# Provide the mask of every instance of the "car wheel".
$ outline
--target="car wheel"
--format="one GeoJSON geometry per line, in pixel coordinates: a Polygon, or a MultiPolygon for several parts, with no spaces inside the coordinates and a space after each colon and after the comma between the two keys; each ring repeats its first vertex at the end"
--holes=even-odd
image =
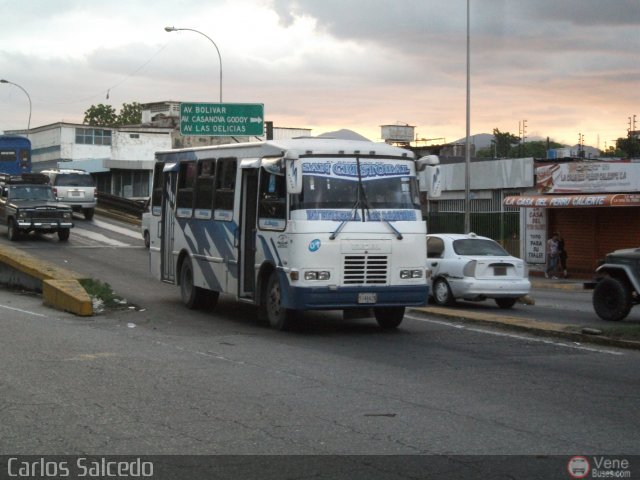
{"type": "Polygon", "coordinates": [[[91,220],[93,217],[95,212],[94,208],[84,208],[83,211],[84,216],[86,220],[91,220]]]}
{"type": "Polygon", "coordinates": [[[180,271],[180,286],[182,302],[190,309],[213,308],[217,303],[219,292],[208,290],[194,285],[193,267],[189,258],[186,258],[183,262],[180,271]]]}
{"type": "Polygon", "coordinates": [[[144,234],[144,243],[146,249],[150,248],[150,235],[148,231],[145,231],[144,234]]]}
{"type": "Polygon", "coordinates": [[[379,307],[374,309],[374,314],[377,322],[380,327],[385,330],[394,329],[398,327],[402,323],[405,311],[405,307],[379,307]]]}
{"type": "Polygon", "coordinates": [[[455,303],[450,287],[447,281],[442,278],[438,278],[433,285],[433,296],[437,304],[444,306],[449,306],[455,303]]]}
{"type": "Polygon", "coordinates": [[[619,321],[624,319],[628,314],[632,305],[631,290],[625,282],[612,277],[606,277],[599,282],[594,289],[592,302],[596,313],[601,319],[608,321],[619,321]]]}
{"type": "Polygon", "coordinates": [[[264,300],[264,304],[267,319],[271,327],[277,330],[287,330],[291,328],[295,320],[295,312],[291,310],[284,308],[282,304],[282,292],[277,272],[273,271],[270,275],[264,300]]]}
{"type": "Polygon", "coordinates": [[[66,241],[69,239],[70,233],[70,229],[66,228],[58,230],[57,234],[60,241],[66,241]]]}
{"type": "Polygon", "coordinates": [[[20,231],[16,224],[15,220],[11,217],[8,222],[7,229],[7,236],[10,241],[15,241],[19,238],[20,234],[20,231]]]}
{"type": "Polygon", "coordinates": [[[512,298],[496,298],[495,301],[498,306],[502,309],[508,309],[514,306],[517,300],[518,299],[512,298]]]}

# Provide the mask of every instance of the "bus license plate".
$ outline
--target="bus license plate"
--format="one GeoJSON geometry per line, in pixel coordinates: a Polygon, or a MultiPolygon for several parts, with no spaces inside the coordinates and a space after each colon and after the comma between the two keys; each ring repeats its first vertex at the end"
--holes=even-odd
{"type": "Polygon", "coordinates": [[[358,303],[361,304],[369,304],[376,303],[377,301],[377,293],[359,293],[358,296],[358,303]]]}

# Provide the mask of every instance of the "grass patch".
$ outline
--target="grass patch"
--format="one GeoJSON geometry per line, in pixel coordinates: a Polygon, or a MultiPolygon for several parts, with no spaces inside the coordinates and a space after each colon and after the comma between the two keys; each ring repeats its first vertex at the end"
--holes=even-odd
{"type": "Polygon", "coordinates": [[[613,338],[629,340],[640,341],[640,325],[622,325],[614,327],[602,328],[603,334],[609,337],[613,338]]]}
{"type": "Polygon", "coordinates": [[[110,285],[93,279],[83,279],[78,281],[85,290],[94,300],[97,299],[107,308],[113,308],[122,307],[127,304],[127,301],[115,293],[110,285]]]}

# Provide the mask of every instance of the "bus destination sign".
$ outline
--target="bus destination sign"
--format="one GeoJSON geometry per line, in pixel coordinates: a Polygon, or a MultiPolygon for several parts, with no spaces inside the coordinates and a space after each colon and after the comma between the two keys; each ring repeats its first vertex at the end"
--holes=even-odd
{"type": "Polygon", "coordinates": [[[199,103],[180,103],[180,133],[184,136],[262,136],[264,132],[264,104],[199,103]]]}

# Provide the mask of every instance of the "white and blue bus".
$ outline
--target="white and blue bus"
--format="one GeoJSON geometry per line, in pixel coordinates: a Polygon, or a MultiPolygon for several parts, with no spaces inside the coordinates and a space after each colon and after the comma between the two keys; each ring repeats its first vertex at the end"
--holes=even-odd
{"type": "Polygon", "coordinates": [[[237,300],[257,305],[259,314],[277,329],[287,329],[299,313],[306,310],[339,309],[348,314],[371,310],[381,328],[395,328],[402,322],[406,306],[425,306],[428,296],[426,273],[426,225],[422,218],[414,155],[411,151],[380,143],[319,138],[297,139],[190,148],[157,152],[154,172],[150,227],[150,263],[153,274],[160,280],[180,286],[182,301],[190,308],[213,307],[221,293],[234,295],[237,300]]]}

